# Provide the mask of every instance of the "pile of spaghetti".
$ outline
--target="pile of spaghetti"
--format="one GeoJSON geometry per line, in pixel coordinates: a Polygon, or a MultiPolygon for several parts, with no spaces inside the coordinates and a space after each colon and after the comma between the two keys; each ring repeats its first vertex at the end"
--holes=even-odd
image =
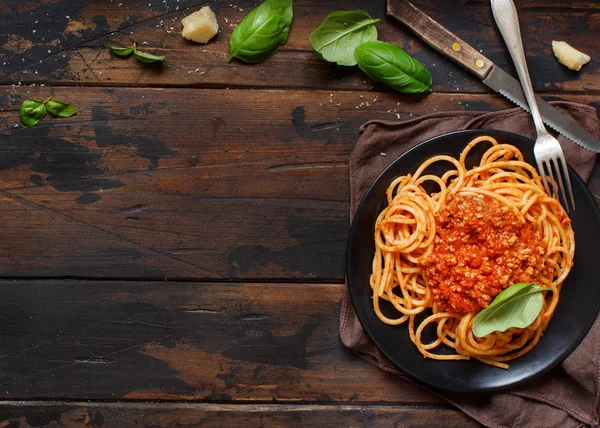
{"type": "Polygon", "coordinates": [[[387,206],[377,218],[375,229],[376,250],[370,279],[374,310],[381,321],[394,326],[407,322],[411,340],[425,357],[441,360],[460,360],[474,358],[496,367],[509,368],[505,362],[527,353],[537,344],[556,308],[562,284],[572,267],[575,248],[574,235],[569,218],[557,199],[546,194],[536,169],[523,160],[521,152],[513,145],[499,144],[493,137],[485,136],[474,139],[465,147],[459,159],[443,155],[433,157],[422,163],[414,174],[398,177],[387,189],[387,206]],[[480,338],[472,333],[473,318],[504,289],[517,282],[532,282],[552,290],[545,291],[542,310],[534,322],[525,328],[511,328],[503,332],[496,331],[480,338]],[[481,157],[480,164],[470,169],[464,164],[469,153],[478,144],[492,145],[481,157]],[[437,162],[449,162],[454,167],[440,176],[426,173],[426,168],[437,162]],[[433,342],[423,343],[426,330],[435,331],[433,342]],[[442,344],[454,350],[450,353],[441,350],[442,344]],[[432,186],[437,190],[433,193],[425,191],[432,186]]]}

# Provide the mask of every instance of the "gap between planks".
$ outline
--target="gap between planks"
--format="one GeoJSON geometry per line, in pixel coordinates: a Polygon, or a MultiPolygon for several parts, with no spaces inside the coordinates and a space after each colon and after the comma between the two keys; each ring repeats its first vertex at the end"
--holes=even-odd
{"type": "Polygon", "coordinates": [[[73,400],[57,398],[49,399],[32,399],[0,400],[0,408],[9,406],[28,407],[75,406],[97,408],[118,408],[127,407],[138,408],[146,404],[153,409],[161,409],[184,408],[213,411],[236,411],[246,408],[242,411],[281,411],[285,409],[297,411],[306,410],[310,411],[318,409],[323,410],[335,409],[340,410],[358,410],[366,407],[371,408],[409,410],[455,410],[456,408],[450,404],[437,404],[413,402],[405,404],[401,402],[395,403],[359,402],[319,402],[297,401],[292,402],[284,400],[280,402],[253,400],[234,402],[230,401],[216,402],[218,401],[204,402],[200,400],[169,400],[115,399],[73,400]]]}
{"type": "MultiPolygon", "coordinates": [[[[373,90],[374,86],[370,88],[359,87],[355,88],[316,88],[296,86],[275,85],[271,86],[263,86],[236,84],[191,84],[187,85],[181,84],[155,84],[135,85],[123,83],[117,83],[110,85],[98,83],[62,82],[57,84],[51,83],[46,83],[46,88],[82,88],[105,89],[115,88],[124,89],[153,89],[157,90],[174,89],[199,90],[252,90],[264,92],[273,91],[312,92],[357,93],[390,94],[394,94],[400,96],[409,96],[412,94],[404,94],[392,91],[373,90]]],[[[564,98],[571,96],[576,96],[600,94],[600,91],[587,89],[583,89],[580,91],[537,91],[536,94],[542,97],[547,96],[552,96],[564,98]]],[[[478,96],[495,95],[501,95],[490,89],[486,92],[441,91],[437,90],[427,95],[448,95],[452,96],[461,95],[474,95],[478,96]]],[[[34,88],[40,87],[39,83],[34,81],[29,82],[25,81],[21,81],[22,85],[6,84],[0,84],[0,89],[23,88],[30,87],[35,84],[34,88]]]]}
{"type": "Polygon", "coordinates": [[[344,279],[332,278],[264,278],[260,279],[252,278],[186,278],[169,277],[165,278],[155,277],[134,278],[110,277],[47,276],[41,277],[32,276],[16,277],[6,276],[4,277],[0,276],[0,286],[2,282],[53,282],[62,281],[65,285],[74,284],[80,282],[99,282],[147,283],[149,286],[153,283],[163,283],[168,282],[173,284],[180,283],[219,284],[282,285],[280,286],[292,285],[296,286],[301,285],[316,287],[338,287],[344,284],[344,279]]]}

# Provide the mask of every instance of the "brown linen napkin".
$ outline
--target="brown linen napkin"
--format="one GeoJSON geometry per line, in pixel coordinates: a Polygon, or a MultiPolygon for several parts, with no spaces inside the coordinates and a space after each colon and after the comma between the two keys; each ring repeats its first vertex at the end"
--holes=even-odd
{"type": "MultiPolygon", "coordinates": [[[[599,415],[600,407],[600,321],[599,317],[580,346],[559,366],[540,379],[508,392],[488,394],[467,394],[433,391],[453,404],[484,425],[495,428],[514,427],[578,427],[584,424],[594,427],[600,427],[599,415]]],[[[350,219],[354,217],[355,212],[366,191],[379,174],[396,158],[411,147],[429,138],[453,131],[467,129],[494,129],[512,132],[535,140],[535,133],[531,117],[520,108],[489,113],[475,112],[440,112],[402,122],[373,120],[362,125],[360,138],[350,158],[350,219]]],[[[357,317],[346,288],[340,316],[340,337],[345,346],[357,353],[360,357],[383,370],[405,378],[405,374],[384,357],[364,331],[357,317]]],[[[552,102],[554,106],[598,138],[600,138],[600,122],[594,107],[568,102],[552,102]]],[[[559,137],[568,162],[585,181],[589,179],[596,161],[596,154],[571,143],[563,137],[559,137]]],[[[600,188],[600,183],[589,183],[592,187],[600,188]]]]}

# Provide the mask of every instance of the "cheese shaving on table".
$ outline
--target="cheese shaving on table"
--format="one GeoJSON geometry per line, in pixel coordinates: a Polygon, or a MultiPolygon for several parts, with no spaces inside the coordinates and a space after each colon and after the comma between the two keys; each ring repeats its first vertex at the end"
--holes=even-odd
{"type": "Polygon", "coordinates": [[[591,57],[584,53],[574,48],[567,43],[563,41],[552,41],[552,48],[555,55],[559,62],[567,67],[572,70],[577,71],[581,70],[582,66],[586,64],[590,61],[591,57]]]}
{"type": "Polygon", "coordinates": [[[182,19],[183,28],[182,35],[185,38],[200,43],[207,43],[210,39],[216,35],[219,30],[219,26],[215,14],[208,5],[182,19]]]}

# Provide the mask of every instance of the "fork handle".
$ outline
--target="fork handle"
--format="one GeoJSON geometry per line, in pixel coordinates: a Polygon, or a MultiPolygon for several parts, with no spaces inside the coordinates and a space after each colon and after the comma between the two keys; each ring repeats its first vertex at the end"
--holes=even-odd
{"type": "Polygon", "coordinates": [[[512,0],[491,0],[491,4],[493,15],[502,36],[507,46],[517,71],[526,98],[532,115],[538,136],[542,134],[548,134],[543,122],[536,101],[529,74],[522,41],[517,12],[516,8],[512,0]]]}

